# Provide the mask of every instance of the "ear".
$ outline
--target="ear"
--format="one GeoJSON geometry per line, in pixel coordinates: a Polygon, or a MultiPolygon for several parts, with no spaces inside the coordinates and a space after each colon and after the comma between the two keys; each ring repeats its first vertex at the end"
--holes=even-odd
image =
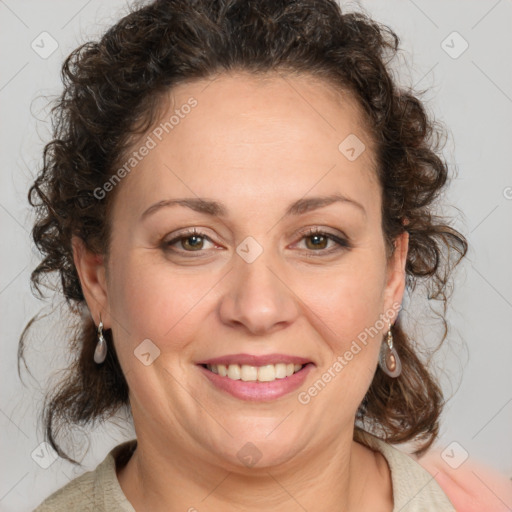
{"type": "Polygon", "coordinates": [[[72,246],[74,263],[79,277],[84,296],[90,311],[96,324],[99,324],[100,312],[102,321],[106,329],[110,328],[110,317],[106,281],[106,275],[103,256],[90,251],[85,245],[82,239],[74,236],[72,239],[72,246]]]}
{"type": "MultiPolygon", "coordinates": [[[[385,291],[385,311],[392,309],[398,311],[398,309],[392,306],[402,303],[403,296],[405,289],[405,276],[406,278],[405,268],[407,259],[409,240],[409,233],[405,231],[394,239],[394,251],[388,262],[387,281],[385,291]]],[[[392,324],[396,319],[396,317],[389,320],[392,324]]]]}

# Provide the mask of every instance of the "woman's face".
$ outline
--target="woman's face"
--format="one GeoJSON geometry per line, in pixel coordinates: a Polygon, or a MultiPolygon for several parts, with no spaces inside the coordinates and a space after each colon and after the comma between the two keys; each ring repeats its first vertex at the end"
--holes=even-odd
{"type": "MultiPolygon", "coordinates": [[[[337,95],[329,86],[306,77],[271,75],[265,81],[244,73],[177,86],[171,93],[172,103],[159,121],[132,147],[137,161],[128,162],[129,173],[119,183],[112,211],[112,244],[106,275],[99,269],[97,283],[89,282],[85,295],[96,320],[101,312],[105,328],[112,328],[117,353],[127,381],[137,435],[160,446],[172,446],[205,460],[220,461],[227,467],[242,466],[251,458],[261,466],[271,466],[326,449],[342,431],[351,437],[355,414],[372,380],[386,323],[382,318],[401,302],[404,282],[403,270],[407,239],[399,237],[394,257],[388,262],[381,225],[381,196],[375,172],[372,144],[364,130],[354,101],[346,94],[337,95]],[[306,364],[293,376],[285,378],[286,364],[306,364]]],[[[79,270],[83,282],[92,271],[79,270]]]]}

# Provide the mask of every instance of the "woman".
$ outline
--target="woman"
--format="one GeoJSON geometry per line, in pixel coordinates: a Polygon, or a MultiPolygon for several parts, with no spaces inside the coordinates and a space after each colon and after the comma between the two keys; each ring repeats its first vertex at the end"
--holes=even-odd
{"type": "Polygon", "coordinates": [[[447,167],[435,151],[436,132],[419,99],[395,85],[386,64],[398,49],[396,34],[361,14],[342,14],[335,1],[182,1],[157,1],[131,12],[96,42],[77,49],[64,63],[65,91],[57,107],[55,139],[46,147],[44,166],[29,194],[40,215],[32,233],[45,258],[31,276],[37,286],[48,272],[58,271],[67,301],[80,318],[76,361],[67,379],[47,404],[45,421],[48,440],[60,456],[73,460],[60,446],[55,432],[64,426],[105,419],[124,406],[132,413],[137,439],[116,447],[95,470],[78,478],[47,499],[37,510],[316,510],[443,511],[456,510],[444,490],[416,461],[391,445],[416,440],[416,455],[424,453],[436,438],[443,401],[441,390],[410,342],[399,313],[405,289],[421,281],[428,296],[446,302],[446,285],[453,266],[467,253],[466,239],[431,211],[447,180],[447,167]]]}

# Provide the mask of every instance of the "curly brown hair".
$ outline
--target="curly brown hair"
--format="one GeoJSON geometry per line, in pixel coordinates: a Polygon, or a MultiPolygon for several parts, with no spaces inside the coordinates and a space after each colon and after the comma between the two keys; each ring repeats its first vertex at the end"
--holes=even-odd
{"type": "MultiPolygon", "coordinates": [[[[382,191],[382,228],[389,252],[393,251],[394,239],[405,230],[409,233],[409,250],[406,265],[406,289],[413,290],[419,282],[429,299],[437,299],[443,306],[444,333],[441,343],[446,337],[446,307],[452,270],[467,252],[467,239],[432,210],[448,179],[448,168],[440,153],[441,127],[429,117],[416,92],[396,84],[389,66],[399,50],[399,38],[389,27],[381,25],[362,12],[344,13],[334,0],[161,0],[135,6],[97,42],[86,42],[68,56],[61,70],[65,89],[53,108],[53,140],[45,146],[42,167],[29,192],[29,203],[36,209],[37,219],[31,234],[43,257],[30,277],[35,292],[42,296],[43,277],[57,271],[66,302],[75,314],[86,304],[74,263],[71,240],[74,235],[82,239],[87,249],[109,257],[110,209],[115,196],[114,192],[99,200],[93,192],[110,178],[135,134],[145,133],[157,117],[163,96],[175,85],[191,80],[210,78],[227,71],[240,70],[256,74],[281,71],[317,77],[354,96],[363,110],[368,131],[375,143],[377,172],[382,191]]],[[[415,453],[421,455],[437,437],[444,398],[432,372],[419,356],[399,317],[393,328],[395,346],[402,362],[402,374],[392,379],[378,368],[356,417],[361,427],[372,430],[392,444],[412,440],[422,442],[415,453]]],[[[101,366],[92,362],[97,332],[91,315],[79,319],[79,327],[69,343],[76,358],[59,386],[48,395],[42,414],[47,439],[60,456],[74,462],[56,442],[62,429],[110,418],[118,409],[129,407],[128,388],[116,355],[110,330],[106,332],[109,356],[101,366]]],[[[19,361],[24,359],[24,340],[33,318],[20,337],[19,361]]]]}

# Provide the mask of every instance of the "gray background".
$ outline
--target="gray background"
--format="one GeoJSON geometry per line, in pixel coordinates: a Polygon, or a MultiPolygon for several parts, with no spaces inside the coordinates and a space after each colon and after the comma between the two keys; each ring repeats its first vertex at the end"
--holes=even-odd
{"type": "MultiPolygon", "coordinates": [[[[379,21],[389,24],[401,36],[403,50],[398,67],[401,82],[426,90],[424,98],[430,111],[450,128],[450,136],[444,153],[457,177],[453,180],[446,203],[452,207],[444,209],[470,241],[470,254],[456,276],[456,286],[449,315],[450,329],[448,340],[435,359],[445,393],[452,395],[443,417],[438,449],[449,449],[455,461],[462,462],[466,456],[487,463],[512,477],[512,342],[512,240],[512,177],[511,166],[512,74],[510,65],[512,6],[511,1],[395,1],[367,1],[346,3],[347,10],[363,8],[379,21]]],[[[32,218],[25,196],[33,175],[40,163],[43,144],[49,140],[48,106],[45,98],[60,93],[60,64],[73,48],[103,31],[124,13],[126,3],[120,0],[0,1],[0,46],[2,58],[0,81],[1,143],[0,204],[1,246],[0,301],[2,342],[0,415],[2,476],[0,484],[0,511],[28,511],[50,493],[86,469],[93,469],[116,443],[133,436],[132,428],[119,425],[96,428],[89,437],[90,449],[83,460],[84,470],[76,469],[59,459],[44,469],[53,460],[40,444],[44,438],[36,420],[50,372],[65,365],[66,357],[59,345],[66,334],[65,310],[57,299],[42,303],[31,296],[28,277],[37,260],[29,236],[32,218]],[[25,385],[20,384],[16,368],[18,338],[28,319],[43,307],[50,315],[39,323],[30,338],[28,357],[34,377],[25,373],[25,385]],[[58,48],[48,57],[53,43],[58,48]]],[[[434,340],[439,327],[426,313],[423,304],[407,299],[405,304],[418,339],[434,340]]],[[[74,441],[86,449],[88,443],[79,437],[74,441]]]]}

